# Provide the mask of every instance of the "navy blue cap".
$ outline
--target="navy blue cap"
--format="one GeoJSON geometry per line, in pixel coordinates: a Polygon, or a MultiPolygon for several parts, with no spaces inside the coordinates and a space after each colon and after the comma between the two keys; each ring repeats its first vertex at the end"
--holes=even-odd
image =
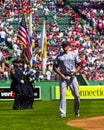
{"type": "Polygon", "coordinates": [[[21,58],[20,60],[19,58],[18,63],[22,63],[23,65],[24,62],[21,58]]]}
{"type": "Polygon", "coordinates": [[[14,64],[15,63],[19,63],[18,60],[19,59],[15,59],[11,62],[14,64]]]}
{"type": "Polygon", "coordinates": [[[69,46],[69,42],[67,41],[63,41],[61,46],[64,47],[69,46]]]}

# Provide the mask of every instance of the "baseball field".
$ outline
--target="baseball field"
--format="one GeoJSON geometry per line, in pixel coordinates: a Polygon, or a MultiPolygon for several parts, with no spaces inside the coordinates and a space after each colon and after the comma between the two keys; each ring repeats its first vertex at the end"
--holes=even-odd
{"type": "MultiPolygon", "coordinates": [[[[67,100],[67,117],[65,118],[60,118],[59,113],[59,100],[56,100],[52,101],[35,101],[33,107],[34,105],[34,109],[28,110],[12,110],[12,107],[13,101],[0,101],[0,130],[70,130],[80,130],[82,129],[71,126],[67,125],[68,122],[72,120],[87,119],[85,118],[100,116],[104,116],[104,100],[81,100],[80,113],[81,114],[80,118],[76,119],[74,116],[73,107],[73,100],[67,100]]],[[[92,130],[94,130],[93,128],[92,130]]]]}

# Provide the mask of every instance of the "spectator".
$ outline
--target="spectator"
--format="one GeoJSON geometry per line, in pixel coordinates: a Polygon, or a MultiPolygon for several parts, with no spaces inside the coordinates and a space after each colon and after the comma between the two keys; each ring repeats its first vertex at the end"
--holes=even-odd
{"type": "Polygon", "coordinates": [[[5,59],[0,51],[0,74],[3,74],[5,69],[5,59]]]}
{"type": "Polygon", "coordinates": [[[3,79],[4,75],[5,65],[5,59],[0,51],[0,79],[3,79]]]}
{"type": "Polygon", "coordinates": [[[4,29],[3,28],[0,32],[1,44],[1,45],[5,45],[5,43],[7,35],[4,29]]]}

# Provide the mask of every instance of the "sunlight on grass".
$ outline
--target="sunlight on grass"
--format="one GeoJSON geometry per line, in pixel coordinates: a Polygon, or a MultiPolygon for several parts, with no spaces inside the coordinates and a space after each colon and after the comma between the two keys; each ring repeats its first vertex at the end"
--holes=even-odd
{"type": "MultiPolygon", "coordinates": [[[[63,119],[62,120],[59,116],[59,101],[35,101],[34,104],[34,109],[28,110],[12,110],[13,101],[1,101],[0,104],[0,130],[70,130],[82,130],[77,128],[68,126],[65,124],[70,120],[75,119],[74,115],[73,106],[73,100],[68,100],[67,103],[67,117],[63,119]]],[[[104,111],[103,100],[81,100],[81,108],[80,106],[81,112],[81,117],[79,118],[84,118],[91,117],[95,116],[104,115],[104,111]],[[95,105],[98,104],[100,105],[95,105]]]]}

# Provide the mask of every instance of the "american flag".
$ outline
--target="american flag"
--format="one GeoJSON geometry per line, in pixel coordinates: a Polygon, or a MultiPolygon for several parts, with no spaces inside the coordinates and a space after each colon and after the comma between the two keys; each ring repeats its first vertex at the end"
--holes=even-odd
{"type": "Polygon", "coordinates": [[[23,58],[25,62],[29,62],[30,61],[32,57],[31,48],[30,42],[30,38],[28,30],[25,19],[24,15],[23,14],[22,19],[20,23],[20,26],[18,32],[17,37],[19,41],[19,44],[23,45],[24,49],[23,47],[22,59],[23,58]]]}

